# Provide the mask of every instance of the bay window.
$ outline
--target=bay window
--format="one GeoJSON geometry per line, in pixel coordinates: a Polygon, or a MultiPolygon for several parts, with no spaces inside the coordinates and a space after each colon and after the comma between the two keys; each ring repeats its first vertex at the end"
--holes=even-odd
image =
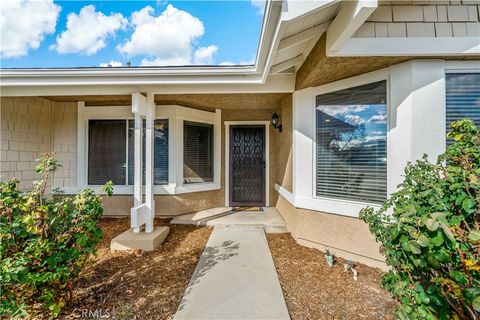
{"type": "MultiPolygon", "coordinates": [[[[156,106],[153,137],[153,189],[155,194],[178,194],[220,189],[221,131],[221,110],[214,112],[194,109],[177,105],[156,106]]],[[[135,154],[135,125],[131,106],[88,106],[78,103],[78,150],[77,154],[78,168],[77,172],[78,188],[101,185],[110,180],[115,182],[115,194],[132,194],[134,190],[135,154]]],[[[142,142],[142,184],[145,184],[146,144],[146,120],[143,119],[142,142]]],[[[76,192],[73,187],[69,192],[76,192]]]]}
{"type": "Polygon", "coordinates": [[[330,198],[371,203],[381,203],[387,199],[387,123],[386,80],[316,96],[316,129],[315,133],[316,145],[316,175],[315,180],[316,196],[330,198]]]}

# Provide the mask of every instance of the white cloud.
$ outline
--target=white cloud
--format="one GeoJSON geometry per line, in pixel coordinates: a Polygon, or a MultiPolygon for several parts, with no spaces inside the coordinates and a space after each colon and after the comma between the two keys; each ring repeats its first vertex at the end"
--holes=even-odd
{"type": "Polygon", "coordinates": [[[265,6],[266,1],[264,0],[251,0],[251,5],[255,7],[257,10],[257,14],[262,15],[264,14],[265,6]]]}
{"type": "Polygon", "coordinates": [[[361,112],[365,110],[370,106],[366,105],[328,105],[326,106],[322,105],[317,107],[317,109],[326,113],[332,116],[340,115],[348,113],[357,113],[361,112]]]}
{"type": "Polygon", "coordinates": [[[238,62],[226,61],[220,62],[219,65],[226,66],[243,65],[254,65],[255,63],[255,57],[254,59],[243,61],[238,62]]]}
{"type": "Polygon", "coordinates": [[[68,53],[80,53],[88,55],[94,54],[99,50],[105,47],[107,37],[114,36],[117,30],[126,28],[128,21],[119,13],[114,13],[108,16],[99,11],[97,12],[94,5],[83,6],[79,14],[71,13],[67,15],[67,29],[58,36],[57,35],[56,44],[49,47],[55,50],[59,53],[63,54],[68,53]]]}
{"type": "Polygon", "coordinates": [[[200,47],[194,52],[194,56],[193,60],[194,64],[203,65],[212,65],[213,63],[213,58],[214,54],[218,51],[218,47],[214,45],[211,45],[207,47],[200,47]]]}
{"type": "Polygon", "coordinates": [[[61,10],[61,7],[53,3],[53,0],[40,1],[30,0],[25,1],[13,0],[4,0],[0,2],[0,31],[1,29],[0,53],[2,58],[8,58],[19,57],[27,55],[29,50],[38,48],[46,35],[54,33],[58,17],[61,10]]]}
{"type": "Polygon", "coordinates": [[[353,115],[349,114],[345,116],[345,121],[350,124],[355,125],[359,125],[364,123],[366,121],[363,118],[357,115],[353,115]]]}
{"type": "Polygon", "coordinates": [[[368,121],[368,122],[377,123],[386,123],[387,117],[385,114],[379,114],[372,116],[368,121]]]}
{"type": "Polygon", "coordinates": [[[132,24],[136,26],[152,22],[155,18],[151,15],[154,13],[154,8],[150,6],[146,6],[140,10],[132,13],[131,21],[131,25],[132,24]]]}
{"type": "Polygon", "coordinates": [[[169,4],[165,10],[159,15],[155,16],[153,7],[149,6],[133,13],[131,21],[135,28],[129,40],[123,44],[118,46],[117,49],[128,56],[141,55],[148,55],[141,61],[141,65],[160,66],[171,65],[212,64],[214,54],[218,51],[218,47],[214,45],[194,49],[194,42],[204,35],[205,30],[202,21],[196,17],[185,11],[180,10],[169,4]]]}
{"type": "Polygon", "coordinates": [[[100,63],[100,67],[119,67],[123,66],[122,62],[117,61],[113,60],[109,61],[111,62],[105,63],[100,63]]]}

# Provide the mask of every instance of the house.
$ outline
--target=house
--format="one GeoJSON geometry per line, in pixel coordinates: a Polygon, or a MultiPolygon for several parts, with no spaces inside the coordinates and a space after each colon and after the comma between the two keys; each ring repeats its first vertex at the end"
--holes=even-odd
{"type": "Polygon", "coordinates": [[[63,167],[54,172],[50,185],[71,195],[86,187],[95,188],[108,180],[115,182],[114,197],[105,201],[105,216],[131,215],[136,232],[145,222],[148,230],[153,214],[160,217],[173,216],[205,209],[226,206],[275,206],[284,218],[293,237],[301,244],[322,249],[327,247],[336,254],[374,266],[383,266],[383,258],[366,225],[358,219],[359,210],[366,206],[378,207],[401,184],[404,165],[426,154],[432,159],[445,150],[447,125],[458,118],[469,117],[480,123],[480,1],[364,1],[267,1],[256,61],[252,66],[207,66],[40,69],[1,69],[1,179],[20,178],[20,188],[27,189],[35,178],[35,159],[43,152],[54,151],[63,167]]]}

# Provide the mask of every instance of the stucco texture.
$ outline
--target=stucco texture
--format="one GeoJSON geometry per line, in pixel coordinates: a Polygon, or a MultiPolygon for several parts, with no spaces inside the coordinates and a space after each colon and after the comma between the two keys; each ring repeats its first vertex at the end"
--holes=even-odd
{"type": "Polygon", "coordinates": [[[295,89],[300,90],[309,87],[314,87],[366,73],[388,67],[403,62],[416,59],[434,59],[457,60],[480,60],[480,56],[447,56],[449,57],[433,56],[429,57],[423,56],[397,56],[393,57],[387,56],[363,57],[334,57],[326,55],[326,35],[324,34],[317,42],[301,67],[298,71],[296,76],[295,89]]]}

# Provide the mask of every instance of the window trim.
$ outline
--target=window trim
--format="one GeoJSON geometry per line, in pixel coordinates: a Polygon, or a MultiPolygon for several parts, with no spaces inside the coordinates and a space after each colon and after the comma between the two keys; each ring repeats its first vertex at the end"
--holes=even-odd
{"type": "Polygon", "coordinates": [[[341,80],[316,87],[298,91],[294,93],[294,113],[293,117],[294,121],[293,144],[294,151],[293,164],[293,190],[294,206],[302,208],[353,217],[358,217],[359,211],[364,207],[369,206],[377,209],[381,207],[379,204],[352,200],[323,197],[316,195],[316,136],[315,134],[316,122],[315,112],[316,108],[316,96],[337,91],[367,84],[379,81],[386,81],[387,97],[387,196],[391,194],[393,188],[391,185],[391,170],[390,166],[391,150],[390,132],[391,124],[390,82],[388,69],[384,69],[354,77],[341,80]],[[302,117],[309,120],[302,123],[301,126],[308,131],[310,138],[308,142],[304,140],[305,133],[300,133],[297,127],[296,118],[296,103],[299,102],[303,105],[303,111],[308,110],[308,114],[302,117]],[[309,157],[310,168],[300,168],[303,166],[298,164],[297,156],[300,154],[309,157]]]}
{"type": "Polygon", "coordinates": [[[349,205],[360,205],[363,207],[366,205],[374,207],[381,207],[378,203],[369,202],[354,200],[343,199],[331,197],[323,196],[317,196],[317,184],[316,180],[317,172],[317,165],[316,160],[317,149],[316,120],[316,97],[325,94],[340,91],[346,89],[352,88],[377,82],[382,81],[386,82],[386,103],[387,120],[386,124],[387,142],[387,182],[386,180],[387,188],[387,198],[388,196],[388,191],[389,177],[388,173],[389,167],[389,159],[390,141],[388,133],[390,128],[389,121],[390,117],[389,102],[389,97],[388,90],[389,86],[388,77],[375,81],[361,81],[356,84],[348,85],[342,89],[335,89],[329,88],[328,92],[326,91],[322,93],[314,93],[313,117],[313,127],[314,131],[313,138],[313,198],[321,201],[324,206],[329,206],[332,202],[336,202],[340,201],[349,205]]]}
{"type": "MultiPolygon", "coordinates": [[[[155,119],[167,119],[169,123],[169,163],[168,184],[153,186],[154,194],[171,195],[220,189],[221,133],[221,110],[217,108],[214,112],[199,110],[177,105],[155,105],[155,119]],[[211,124],[214,126],[214,178],[213,182],[190,184],[183,184],[183,121],[188,121],[211,124]]],[[[78,166],[77,175],[77,187],[64,187],[63,192],[73,194],[84,188],[90,188],[96,191],[101,187],[97,185],[88,185],[88,124],[89,120],[129,120],[134,119],[134,115],[131,111],[131,106],[86,106],[83,102],[78,102],[77,155],[78,166]]],[[[114,187],[114,194],[132,195],[134,191],[134,185],[119,185],[114,187]]]]}

